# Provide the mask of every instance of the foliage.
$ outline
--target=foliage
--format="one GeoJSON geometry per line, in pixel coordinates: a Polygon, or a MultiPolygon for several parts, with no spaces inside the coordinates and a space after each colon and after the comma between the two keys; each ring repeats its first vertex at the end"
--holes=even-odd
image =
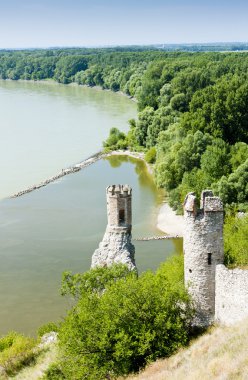
{"type": "Polygon", "coordinates": [[[52,363],[45,372],[42,378],[42,380],[66,380],[66,378],[61,369],[59,364],[57,363],[52,363]]]}
{"type": "Polygon", "coordinates": [[[231,267],[236,266],[248,266],[248,215],[237,216],[229,215],[226,219],[224,227],[224,237],[225,259],[225,264],[231,267]]]}
{"type": "Polygon", "coordinates": [[[228,176],[222,176],[218,182],[213,184],[213,188],[216,194],[220,196],[222,200],[225,205],[229,205],[235,203],[238,207],[240,209],[244,208],[245,211],[248,207],[248,158],[243,164],[242,164],[232,173],[228,176]]]}
{"type": "MultiPolygon", "coordinates": [[[[184,289],[182,269],[182,259],[176,258],[171,262],[164,265],[156,273],[146,272],[139,277],[133,272],[115,281],[111,280],[105,284],[105,289],[102,293],[89,291],[86,277],[90,276],[92,284],[99,283],[99,273],[93,272],[87,275],[80,284],[76,293],[79,299],[78,303],[69,313],[61,329],[59,336],[60,340],[61,356],[60,366],[66,378],[80,379],[84,378],[91,379],[99,379],[113,378],[133,371],[137,371],[156,358],[170,355],[181,346],[187,343],[189,327],[192,311],[189,298],[184,289]]],[[[112,268],[103,268],[108,273],[107,278],[113,278],[112,268]]],[[[101,278],[100,283],[101,290],[104,282],[101,278]]],[[[72,286],[72,294],[75,295],[75,290],[72,286]]]]}
{"type": "Polygon", "coordinates": [[[103,146],[104,146],[106,152],[111,150],[120,149],[125,149],[127,148],[127,144],[126,135],[117,128],[112,127],[110,130],[109,136],[105,142],[103,142],[103,146]]]}
{"type": "Polygon", "coordinates": [[[145,159],[147,162],[152,164],[155,163],[156,159],[156,149],[157,148],[153,147],[151,148],[147,151],[145,155],[145,159]]]}
{"type": "MultiPolygon", "coordinates": [[[[233,202],[241,209],[248,208],[247,193],[245,185],[247,167],[242,166],[248,158],[248,86],[247,82],[248,64],[248,52],[213,52],[203,53],[204,46],[191,47],[196,53],[186,52],[190,47],[182,46],[183,51],[172,51],[176,47],[171,46],[167,52],[155,47],[135,47],[89,49],[84,48],[10,51],[0,51],[0,77],[4,79],[52,79],[62,83],[69,83],[74,81],[79,84],[97,86],[114,91],[121,91],[135,98],[138,105],[138,120],[130,120],[130,129],[126,136],[115,128],[111,132],[104,144],[105,151],[116,149],[130,149],[144,152],[152,148],[156,149],[156,165],[155,172],[157,184],[167,191],[170,203],[178,208],[187,189],[197,189],[198,194],[207,185],[215,188],[217,193],[223,195],[226,208],[233,202]],[[242,179],[236,179],[239,173],[242,179]]],[[[227,50],[235,49],[236,45],[228,46],[227,50]]],[[[224,46],[218,46],[222,51],[224,46]]],[[[207,46],[211,50],[215,47],[207,46]]]]}
{"type": "Polygon", "coordinates": [[[0,339],[0,367],[2,367],[4,371],[7,375],[12,376],[17,372],[24,366],[32,362],[35,358],[37,354],[34,349],[36,342],[34,339],[24,336],[15,332],[11,332],[0,339]]]}
{"type": "Polygon", "coordinates": [[[38,337],[41,337],[46,334],[52,332],[58,332],[59,328],[59,327],[56,323],[52,322],[50,322],[48,323],[43,325],[38,328],[37,333],[38,337]]]}
{"type": "Polygon", "coordinates": [[[201,168],[205,174],[210,180],[211,182],[222,177],[222,175],[226,175],[230,173],[230,172],[229,149],[228,145],[224,141],[220,139],[214,139],[211,145],[208,145],[205,151],[201,157],[201,168]]]}
{"type": "Polygon", "coordinates": [[[117,281],[121,279],[126,278],[130,275],[133,276],[133,273],[130,272],[126,265],[120,264],[114,264],[107,271],[105,267],[97,267],[89,271],[82,274],[81,273],[73,275],[71,272],[63,272],[61,292],[62,296],[68,295],[72,295],[74,299],[79,299],[84,292],[102,294],[106,286],[110,286],[117,281]]]}

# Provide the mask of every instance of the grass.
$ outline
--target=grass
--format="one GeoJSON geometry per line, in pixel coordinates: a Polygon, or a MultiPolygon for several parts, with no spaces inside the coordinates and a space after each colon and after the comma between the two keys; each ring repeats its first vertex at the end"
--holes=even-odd
{"type": "Polygon", "coordinates": [[[13,376],[23,367],[33,362],[38,353],[34,349],[37,342],[33,339],[17,333],[15,332],[11,332],[0,339],[0,357],[1,377],[5,378],[8,376],[13,376]]]}
{"type": "Polygon", "coordinates": [[[42,378],[46,370],[47,370],[51,363],[55,362],[57,357],[57,349],[56,344],[50,344],[38,357],[34,365],[23,368],[16,376],[11,379],[20,380],[37,380],[42,378]]]}
{"type": "Polygon", "coordinates": [[[188,348],[180,350],[178,353],[167,359],[157,361],[150,365],[142,372],[138,375],[134,376],[129,376],[126,380],[210,380],[214,379],[223,380],[248,380],[248,319],[243,322],[232,327],[214,327],[202,336],[194,341],[188,348]]]}

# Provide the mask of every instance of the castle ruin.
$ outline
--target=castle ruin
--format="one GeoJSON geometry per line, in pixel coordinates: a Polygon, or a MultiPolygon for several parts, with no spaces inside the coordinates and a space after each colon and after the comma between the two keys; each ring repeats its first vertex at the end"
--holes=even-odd
{"type": "Polygon", "coordinates": [[[185,221],[183,241],[184,251],[184,268],[185,284],[189,287],[189,291],[195,303],[196,311],[195,325],[206,325],[210,324],[214,321],[215,313],[215,281],[216,265],[222,264],[224,260],[223,239],[223,206],[220,198],[214,197],[212,191],[207,190],[202,192],[199,210],[197,204],[197,199],[194,193],[189,193],[185,199],[184,208],[184,217],[185,221]]]}
{"type": "Polygon", "coordinates": [[[200,208],[198,208],[197,199],[194,193],[189,193],[186,197],[184,204],[184,222],[185,222],[183,239],[184,255],[184,267],[185,285],[188,289],[194,303],[196,312],[193,324],[196,326],[207,326],[211,324],[215,321],[219,323],[230,325],[248,317],[248,271],[239,269],[230,270],[223,265],[224,261],[223,238],[223,205],[219,197],[213,196],[212,190],[204,190],[201,195],[200,208]]]}
{"type": "Polygon", "coordinates": [[[98,267],[109,266],[115,263],[119,263],[126,264],[131,271],[136,268],[134,256],[135,252],[135,248],[131,241],[132,219],[132,190],[130,186],[126,185],[113,185],[106,188],[107,201],[107,208],[108,224],[102,241],[99,245],[99,247],[94,253],[92,257],[92,263],[91,268],[98,267]]]}
{"type": "MultiPolygon", "coordinates": [[[[184,276],[185,284],[193,300],[196,312],[193,324],[201,327],[210,325],[215,321],[219,323],[230,325],[248,317],[248,271],[239,269],[229,269],[224,266],[223,233],[223,205],[219,197],[213,196],[212,190],[206,190],[202,192],[199,208],[195,194],[191,192],[186,197],[184,204],[184,233],[183,237],[184,259],[184,276]]],[[[106,188],[108,224],[102,241],[92,256],[92,267],[107,267],[115,263],[126,264],[130,270],[136,269],[134,256],[135,252],[134,246],[131,242],[132,216],[132,189],[127,185],[113,185],[106,188]]]]}

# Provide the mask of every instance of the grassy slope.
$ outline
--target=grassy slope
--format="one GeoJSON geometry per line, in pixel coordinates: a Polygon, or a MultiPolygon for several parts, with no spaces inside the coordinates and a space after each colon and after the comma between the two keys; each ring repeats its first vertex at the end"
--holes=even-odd
{"type": "Polygon", "coordinates": [[[248,380],[248,318],[244,322],[232,327],[219,327],[213,328],[204,335],[194,341],[189,348],[183,349],[173,356],[167,359],[157,361],[149,366],[145,371],[136,376],[128,377],[128,380],[209,380],[213,379],[226,380],[248,380]]]}
{"type": "Polygon", "coordinates": [[[16,376],[11,378],[11,379],[20,380],[36,380],[41,379],[45,371],[49,366],[49,365],[55,361],[57,356],[57,352],[56,345],[54,344],[50,344],[47,349],[43,352],[41,354],[38,358],[35,364],[31,366],[24,367],[16,376]]]}

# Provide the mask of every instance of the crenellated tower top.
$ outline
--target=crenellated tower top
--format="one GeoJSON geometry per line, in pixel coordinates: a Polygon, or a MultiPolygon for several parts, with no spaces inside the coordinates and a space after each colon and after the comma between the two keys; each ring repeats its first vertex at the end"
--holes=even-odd
{"type": "Polygon", "coordinates": [[[209,212],[219,212],[223,213],[223,204],[220,198],[215,196],[213,196],[213,192],[210,190],[204,190],[201,194],[200,207],[198,210],[197,199],[197,198],[194,192],[191,192],[186,196],[184,204],[184,211],[196,217],[197,216],[203,215],[209,212]]]}
{"type": "Polygon", "coordinates": [[[125,232],[131,233],[132,221],[132,188],[128,185],[112,185],[107,187],[106,191],[107,199],[108,228],[108,230],[113,229],[117,232],[118,230],[123,231],[127,231],[125,232]]]}

